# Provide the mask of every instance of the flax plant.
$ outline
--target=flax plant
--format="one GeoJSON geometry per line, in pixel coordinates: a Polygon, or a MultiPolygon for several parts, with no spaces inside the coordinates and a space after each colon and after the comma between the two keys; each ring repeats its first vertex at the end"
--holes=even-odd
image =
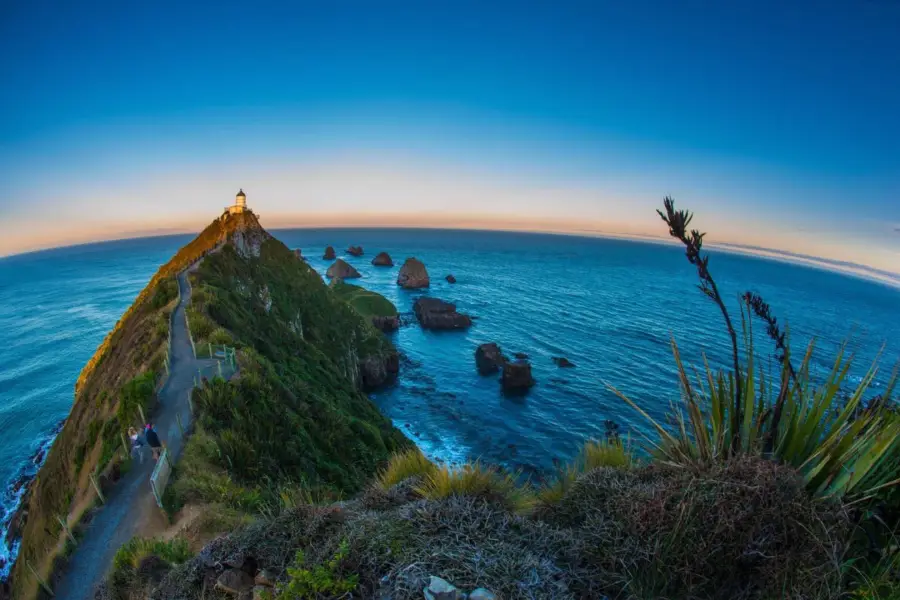
{"type": "Polygon", "coordinates": [[[741,318],[745,359],[741,362],[736,332],[709,269],[709,257],[700,254],[704,233],[685,231],[692,218],[691,212],[675,210],[672,198],[665,198],[663,218],[669,225],[671,235],[686,245],[689,263],[697,266],[703,292],[717,303],[723,315],[732,344],[734,364],[731,370],[713,370],[704,357],[703,369],[691,377],[682,361],[677,343],[672,339],[672,349],[678,372],[683,407],[674,407],[674,430],[664,427],[619,390],[609,387],[649,422],[659,435],[648,443],[655,458],[671,465],[698,468],[739,455],[758,455],[792,466],[804,477],[808,491],[816,497],[842,497],[856,502],[869,499],[900,483],[900,417],[887,405],[897,376],[895,371],[882,400],[863,410],[863,399],[877,373],[877,359],[845,400],[841,394],[853,361],[842,345],[827,377],[820,383],[812,382],[809,371],[815,343],[810,343],[798,369],[792,364],[787,330],[782,331],[768,305],[760,296],[749,292],[741,296],[741,318]],[[773,340],[781,369],[777,377],[769,378],[756,365],[751,324],[753,314],[767,323],[767,335],[773,340]]]}

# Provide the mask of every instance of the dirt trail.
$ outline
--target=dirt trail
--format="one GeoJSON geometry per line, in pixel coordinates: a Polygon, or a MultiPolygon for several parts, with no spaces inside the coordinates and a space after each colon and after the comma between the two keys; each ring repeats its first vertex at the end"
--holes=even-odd
{"type": "MultiPolygon", "coordinates": [[[[55,587],[56,598],[63,600],[88,600],[93,598],[97,587],[110,569],[116,551],[149,523],[164,522],[152,494],[149,481],[155,464],[147,447],[142,461],[132,460],[132,467],[107,495],[105,504],[92,519],[71,558],[65,573],[55,587]]],[[[183,425],[188,428],[191,419],[189,399],[198,370],[205,377],[211,378],[219,373],[216,359],[195,359],[186,326],[185,309],[190,300],[190,287],[186,279],[186,272],[178,276],[181,298],[173,316],[170,375],[159,393],[159,405],[152,418],[173,462],[179,457],[185,441],[178,425],[176,415],[180,415],[183,425]]],[[[158,533],[163,533],[164,525],[158,533]]]]}

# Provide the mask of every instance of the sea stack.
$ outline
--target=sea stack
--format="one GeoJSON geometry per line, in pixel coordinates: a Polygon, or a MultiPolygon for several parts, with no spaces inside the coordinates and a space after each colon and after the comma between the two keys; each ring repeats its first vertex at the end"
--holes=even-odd
{"type": "Polygon", "coordinates": [[[475,352],[475,357],[476,367],[480,375],[489,375],[498,372],[501,368],[505,361],[500,348],[496,343],[486,343],[478,346],[475,352]]]}
{"type": "Polygon", "coordinates": [[[450,274],[448,274],[445,278],[447,282],[451,284],[455,284],[457,281],[454,275],[450,274]]]}
{"type": "Polygon", "coordinates": [[[501,384],[504,392],[515,393],[523,393],[533,386],[535,382],[532,376],[530,363],[520,360],[515,362],[508,362],[504,363],[502,369],[501,384]]]}
{"type": "Polygon", "coordinates": [[[328,260],[334,260],[336,257],[335,251],[333,247],[331,246],[327,246],[324,253],[323,258],[323,259],[328,260]]]}
{"type": "Polygon", "coordinates": [[[303,259],[302,252],[300,248],[295,248],[294,251],[295,256],[299,259],[303,259]]]}
{"type": "Polygon", "coordinates": [[[420,297],[415,300],[413,308],[416,316],[423,329],[444,330],[467,329],[473,322],[469,316],[457,312],[455,304],[445,302],[436,298],[420,297]]]}
{"type": "Polygon", "coordinates": [[[424,264],[416,258],[412,257],[406,259],[399,272],[397,282],[399,286],[409,289],[415,289],[429,287],[430,283],[429,276],[424,264]]]}
{"type": "Polygon", "coordinates": [[[360,246],[351,246],[347,249],[347,253],[355,257],[363,256],[363,248],[360,246]]]}
{"type": "Polygon", "coordinates": [[[333,279],[338,278],[342,279],[357,278],[361,277],[360,273],[352,266],[341,259],[338,259],[327,269],[326,276],[333,279]]]}
{"type": "Polygon", "coordinates": [[[394,265],[394,264],[389,254],[385,252],[381,252],[375,256],[372,261],[372,265],[377,266],[385,266],[390,267],[394,265]]]}

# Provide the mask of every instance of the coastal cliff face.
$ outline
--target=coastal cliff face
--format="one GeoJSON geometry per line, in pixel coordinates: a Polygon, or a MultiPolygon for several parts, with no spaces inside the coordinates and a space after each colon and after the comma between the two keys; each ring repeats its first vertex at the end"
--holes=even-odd
{"type": "MultiPolygon", "coordinates": [[[[363,395],[364,365],[388,365],[396,363],[396,351],[369,323],[329,291],[318,275],[261,227],[255,215],[249,211],[216,219],[157,272],[90,359],[76,383],[74,407],[35,480],[16,518],[22,539],[19,557],[11,575],[14,597],[31,597],[35,592],[33,580],[26,568],[26,560],[46,576],[65,535],[56,517],[76,522],[95,497],[89,475],[96,472],[101,486],[115,480],[122,457],[122,432],[139,422],[140,406],[149,418],[165,371],[170,314],[178,300],[177,274],[205,256],[192,280],[207,293],[203,310],[236,348],[243,373],[228,394],[252,391],[246,386],[260,381],[254,392],[285,408],[270,416],[291,428],[280,428],[273,444],[290,445],[296,437],[303,438],[303,449],[309,456],[293,474],[350,488],[374,471],[376,463],[407,442],[363,395]],[[340,451],[328,427],[312,427],[317,421],[334,424],[339,434],[363,440],[340,451]],[[292,417],[302,415],[302,425],[292,417]],[[357,461],[343,468],[346,461],[357,461]]],[[[253,419],[251,407],[243,417],[253,419]]]]}

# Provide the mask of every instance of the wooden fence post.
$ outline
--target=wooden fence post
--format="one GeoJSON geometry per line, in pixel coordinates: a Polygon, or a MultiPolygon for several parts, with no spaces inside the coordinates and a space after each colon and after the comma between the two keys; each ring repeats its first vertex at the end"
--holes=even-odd
{"type": "Polygon", "coordinates": [[[96,491],[101,502],[105,504],[105,498],[97,482],[93,473],[89,476],[92,484],[96,491]]]}
{"type": "Polygon", "coordinates": [[[184,427],[182,421],[180,414],[176,412],[176,420],[182,437],[184,437],[185,433],[184,427]]]}
{"type": "Polygon", "coordinates": [[[211,342],[208,342],[208,347],[209,357],[212,358],[213,358],[213,352],[211,342]]]}
{"type": "Polygon", "coordinates": [[[141,424],[145,424],[147,423],[142,406],[138,404],[138,408],[141,419],[141,424]]]}
{"type": "Polygon", "coordinates": [[[123,444],[123,449],[125,453],[126,458],[130,457],[131,453],[131,449],[129,444],[126,441],[124,434],[120,432],[120,437],[123,444]]]}
{"type": "Polygon", "coordinates": [[[36,579],[39,584],[51,597],[56,597],[52,590],[49,586],[38,574],[29,561],[26,560],[26,564],[29,569],[36,579]]]}
{"type": "Polygon", "coordinates": [[[64,519],[57,515],[56,517],[58,521],[65,531],[69,539],[72,543],[77,545],[77,542],[72,532],[64,519]]]}

